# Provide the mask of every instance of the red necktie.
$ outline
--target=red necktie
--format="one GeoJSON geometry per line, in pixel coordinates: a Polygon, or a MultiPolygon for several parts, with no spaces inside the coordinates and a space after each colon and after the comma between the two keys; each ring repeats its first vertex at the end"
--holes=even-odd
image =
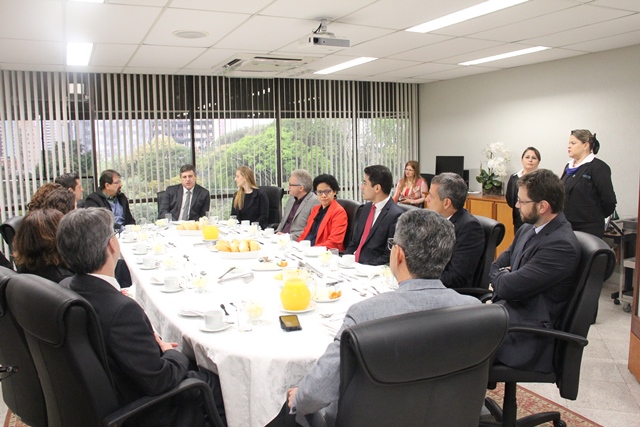
{"type": "Polygon", "coordinates": [[[375,213],[375,208],[376,208],[375,204],[372,204],[372,207],[366,221],[361,240],[357,249],[355,253],[355,261],[359,263],[360,252],[364,244],[367,239],[371,229],[375,213]]]}

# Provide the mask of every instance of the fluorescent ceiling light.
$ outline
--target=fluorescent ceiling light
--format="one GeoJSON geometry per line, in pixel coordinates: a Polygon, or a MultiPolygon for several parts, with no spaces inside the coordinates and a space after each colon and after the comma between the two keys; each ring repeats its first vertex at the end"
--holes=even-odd
{"type": "Polygon", "coordinates": [[[527,54],[533,53],[545,50],[550,49],[550,47],[542,46],[534,47],[515,51],[474,60],[461,63],[457,64],[465,66],[469,65],[475,65],[498,60],[504,59],[527,54]]]}
{"type": "Polygon", "coordinates": [[[426,33],[462,22],[522,3],[529,0],[489,0],[479,4],[427,22],[404,30],[406,31],[422,33],[426,33]]]}
{"type": "Polygon", "coordinates": [[[323,75],[330,74],[336,72],[356,66],[373,61],[379,58],[367,57],[361,57],[356,59],[339,64],[325,69],[314,72],[314,74],[319,74],[323,75]]]}
{"type": "Polygon", "coordinates": [[[87,66],[89,62],[93,45],[92,43],[67,43],[67,65],[74,65],[87,66]]]}

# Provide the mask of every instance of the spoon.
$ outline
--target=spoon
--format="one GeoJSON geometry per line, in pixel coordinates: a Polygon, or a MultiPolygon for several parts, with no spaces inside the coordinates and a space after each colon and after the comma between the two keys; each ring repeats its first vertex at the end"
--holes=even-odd
{"type": "Polygon", "coordinates": [[[221,303],[220,306],[224,312],[226,316],[229,316],[229,314],[226,309],[225,305],[221,303]]]}
{"type": "Polygon", "coordinates": [[[361,296],[364,297],[367,295],[366,291],[363,291],[359,290],[354,287],[355,288],[351,288],[355,291],[361,296]]]}
{"type": "Polygon", "coordinates": [[[246,273],[239,275],[231,277],[228,277],[221,279],[218,280],[218,283],[221,283],[227,281],[238,279],[242,279],[244,283],[248,283],[254,280],[254,276],[253,272],[249,272],[251,273],[246,273]]]}
{"type": "Polygon", "coordinates": [[[220,276],[219,275],[218,279],[221,279],[227,274],[236,268],[237,267],[233,266],[230,268],[224,273],[220,276]]]}

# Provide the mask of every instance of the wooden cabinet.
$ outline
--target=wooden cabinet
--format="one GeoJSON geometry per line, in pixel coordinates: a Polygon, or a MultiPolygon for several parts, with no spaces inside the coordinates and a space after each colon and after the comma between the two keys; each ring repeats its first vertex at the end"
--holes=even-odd
{"type": "Polygon", "coordinates": [[[470,213],[491,218],[505,225],[505,236],[501,243],[497,248],[496,253],[496,257],[505,250],[507,249],[513,240],[514,235],[514,231],[512,215],[512,210],[507,204],[504,196],[485,196],[478,194],[469,194],[467,198],[466,208],[470,213]]]}

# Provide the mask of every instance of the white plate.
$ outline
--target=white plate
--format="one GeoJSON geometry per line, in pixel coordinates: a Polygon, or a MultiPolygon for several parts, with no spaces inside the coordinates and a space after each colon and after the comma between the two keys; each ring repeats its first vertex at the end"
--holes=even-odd
{"type": "Polygon", "coordinates": [[[161,292],[166,293],[174,293],[182,291],[183,289],[180,287],[176,289],[168,289],[163,287],[161,290],[161,292]]]}
{"type": "Polygon", "coordinates": [[[355,268],[354,264],[353,264],[346,266],[339,262],[338,261],[338,266],[343,269],[353,269],[355,268]]]}
{"type": "Polygon", "coordinates": [[[202,231],[200,230],[177,230],[178,235],[183,236],[202,236],[202,231]]]}
{"type": "Polygon", "coordinates": [[[120,243],[124,243],[128,244],[133,243],[137,243],[138,239],[137,238],[135,239],[130,241],[120,240],[120,243]]]}
{"type": "Polygon", "coordinates": [[[158,269],[159,267],[159,265],[157,265],[152,267],[148,267],[140,266],[139,268],[142,270],[151,270],[158,269]]]}
{"type": "Polygon", "coordinates": [[[215,243],[219,240],[217,239],[203,239],[205,238],[201,239],[204,241],[202,242],[211,242],[215,243]]]}
{"type": "Polygon", "coordinates": [[[279,307],[281,311],[286,313],[297,314],[309,312],[315,310],[317,305],[316,302],[312,300],[307,308],[303,310],[286,310],[282,307],[279,307]]]}
{"type": "Polygon", "coordinates": [[[210,333],[220,332],[225,330],[232,326],[232,324],[226,324],[220,328],[216,329],[209,329],[205,327],[200,327],[199,330],[203,332],[210,333]]]}
{"type": "Polygon", "coordinates": [[[282,270],[282,267],[281,267],[276,264],[272,262],[264,262],[262,263],[255,263],[249,266],[250,269],[254,271],[277,271],[282,270]]]}
{"type": "Polygon", "coordinates": [[[326,299],[328,300],[315,299],[315,298],[312,300],[318,303],[332,303],[338,301],[343,297],[342,296],[332,299],[326,299]]]}
{"type": "Polygon", "coordinates": [[[256,259],[262,256],[262,250],[257,251],[239,252],[228,252],[220,251],[218,252],[221,259],[239,260],[250,259],[256,259]]]}

